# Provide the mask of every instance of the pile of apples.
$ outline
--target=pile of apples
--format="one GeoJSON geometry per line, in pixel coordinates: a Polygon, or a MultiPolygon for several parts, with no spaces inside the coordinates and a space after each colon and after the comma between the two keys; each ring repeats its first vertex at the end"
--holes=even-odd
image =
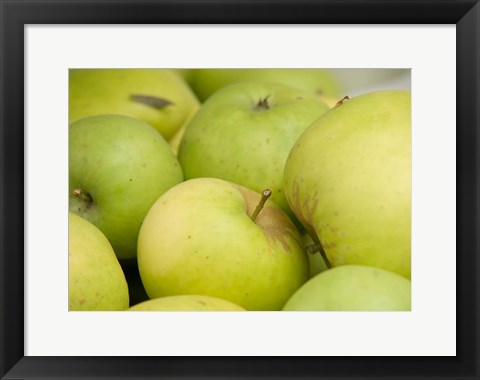
{"type": "Polygon", "coordinates": [[[350,97],[342,92],[336,77],[327,69],[70,69],[69,77],[69,311],[85,310],[298,311],[411,310],[411,105],[409,90],[377,91],[350,97]]]}

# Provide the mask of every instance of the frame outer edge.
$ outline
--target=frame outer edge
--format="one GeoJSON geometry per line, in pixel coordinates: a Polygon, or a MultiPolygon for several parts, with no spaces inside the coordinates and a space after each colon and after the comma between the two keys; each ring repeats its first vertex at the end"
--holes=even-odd
{"type": "Polygon", "coordinates": [[[462,228],[457,230],[457,249],[460,254],[457,257],[457,353],[462,359],[462,368],[465,372],[464,377],[479,379],[479,364],[478,360],[480,343],[479,326],[479,304],[474,305],[474,312],[470,314],[467,306],[470,301],[480,299],[479,282],[480,269],[479,246],[480,184],[480,43],[480,3],[477,2],[457,24],[457,134],[457,170],[458,174],[457,185],[458,192],[457,197],[461,206],[457,212],[462,228]],[[473,249],[472,255],[468,252],[473,249]]]}
{"type": "MultiPolygon", "coordinates": [[[[19,137],[6,128],[6,121],[15,123],[23,127],[23,67],[19,67],[18,62],[23,62],[24,57],[23,24],[20,12],[10,11],[6,8],[14,9],[14,3],[1,1],[0,5],[1,15],[1,87],[0,100],[3,108],[0,121],[1,165],[2,176],[0,180],[0,224],[2,229],[1,244],[0,271],[1,303],[0,320],[2,335],[1,339],[0,374],[1,379],[36,378],[49,377],[50,373],[59,371],[64,374],[68,368],[49,368],[28,357],[23,357],[24,340],[23,321],[24,306],[23,299],[11,301],[12,293],[16,296],[23,294],[23,277],[16,278],[18,266],[23,264],[23,254],[20,259],[5,256],[6,249],[23,249],[23,206],[20,211],[11,200],[18,196],[17,190],[23,197],[23,173],[14,172],[19,168],[23,168],[23,133],[19,137]],[[5,222],[11,215],[13,219],[7,229],[5,222]],[[12,316],[22,318],[13,324],[8,324],[13,320],[12,316]],[[16,92],[10,93],[6,97],[6,91],[16,88],[16,92]],[[9,42],[5,37],[8,30],[9,42]],[[8,235],[8,245],[4,237],[8,235]],[[20,84],[16,79],[22,78],[20,84]],[[14,141],[8,141],[11,136],[14,141]],[[7,59],[7,50],[10,54],[7,59]]],[[[479,112],[479,31],[480,7],[478,2],[459,23],[460,28],[466,27],[459,35],[469,36],[467,45],[475,54],[473,58],[465,54],[464,48],[462,58],[470,61],[461,66],[457,64],[457,78],[467,89],[457,102],[457,112],[465,111],[466,121],[473,121],[476,127],[470,136],[461,135],[468,148],[465,153],[458,152],[459,162],[467,164],[465,171],[459,171],[462,180],[466,181],[459,195],[475,202],[473,211],[467,215],[462,215],[463,226],[469,226],[467,231],[459,233],[459,237],[465,237],[469,242],[473,241],[476,256],[461,262],[469,271],[466,280],[456,277],[460,288],[470,283],[464,281],[474,280],[475,288],[466,290],[464,301],[470,301],[479,295],[479,281],[475,274],[480,274],[478,257],[479,249],[478,232],[479,200],[479,112]],[[458,69],[465,69],[464,73],[458,75],[458,69]],[[474,73],[473,78],[467,76],[474,73]],[[473,167],[470,159],[474,159],[473,167]],[[473,264],[469,270],[468,264],[473,264]]],[[[465,323],[467,329],[459,330],[462,339],[469,338],[473,333],[477,338],[472,344],[473,351],[466,353],[469,368],[461,367],[465,372],[458,375],[464,378],[478,379],[479,370],[476,356],[479,347],[478,322],[478,302],[473,315],[467,315],[464,309],[458,316],[458,323],[465,323]],[[472,325],[474,331],[468,329],[472,325]]],[[[464,201],[463,206],[473,207],[464,201]]],[[[59,363],[62,358],[56,358],[55,363],[59,363]]]]}
{"type": "Polygon", "coordinates": [[[0,376],[4,375],[7,371],[24,356],[24,203],[24,70],[23,66],[24,58],[24,26],[21,20],[21,14],[15,11],[15,4],[2,1],[1,6],[1,110],[0,131],[1,157],[0,197],[1,255],[0,280],[1,293],[1,303],[0,322],[1,326],[0,351],[0,376]]]}

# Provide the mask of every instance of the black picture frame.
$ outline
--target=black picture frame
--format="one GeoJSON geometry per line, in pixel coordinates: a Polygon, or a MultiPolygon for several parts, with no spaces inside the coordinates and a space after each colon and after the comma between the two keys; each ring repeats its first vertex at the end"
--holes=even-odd
{"type": "Polygon", "coordinates": [[[479,379],[479,305],[480,301],[479,284],[479,113],[480,6],[478,0],[329,0],[325,1],[301,0],[246,0],[242,1],[188,0],[124,0],[73,1],[65,0],[0,0],[1,24],[1,70],[0,137],[1,141],[0,196],[1,253],[0,270],[1,303],[0,312],[0,375],[2,379],[76,379],[107,378],[113,379],[170,378],[231,378],[271,379],[275,378],[310,379],[479,379]],[[28,24],[456,24],[457,106],[457,228],[456,232],[457,262],[457,355],[453,357],[34,357],[24,356],[24,153],[24,26],[28,24]]]}

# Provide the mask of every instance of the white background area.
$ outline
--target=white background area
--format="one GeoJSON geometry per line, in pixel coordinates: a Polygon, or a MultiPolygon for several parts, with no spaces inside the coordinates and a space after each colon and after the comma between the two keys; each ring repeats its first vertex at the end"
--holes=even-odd
{"type": "MultiPolygon", "coordinates": [[[[389,356],[394,355],[456,355],[456,292],[455,285],[456,227],[455,26],[282,26],[174,26],[26,26],[25,137],[26,141],[25,208],[25,355],[302,355],[340,356],[359,355],[389,356]],[[68,69],[74,67],[176,67],[299,67],[350,68],[394,68],[411,69],[413,162],[412,183],[412,282],[413,296],[411,312],[248,312],[244,313],[206,312],[127,313],[123,312],[68,312],[68,143],[68,69]]],[[[409,75],[374,86],[410,86],[409,75]]],[[[361,84],[355,91],[368,88],[370,82],[361,84]]]]}

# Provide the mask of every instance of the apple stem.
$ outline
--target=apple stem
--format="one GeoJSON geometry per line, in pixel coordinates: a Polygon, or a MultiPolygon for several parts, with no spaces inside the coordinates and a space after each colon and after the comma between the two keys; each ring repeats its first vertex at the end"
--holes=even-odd
{"type": "Polygon", "coordinates": [[[268,98],[271,96],[269,95],[264,98],[259,100],[257,104],[257,107],[267,109],[271,108],[268,102],[268,98]]]}
{"type": "Polygon", "coordinates": [[[345,96],[337,102],[334,107],[334,108],[339,106],[343,104],[345,100],[349,100],[349,96],[345,96]]]}
{"type": "Polygon", "coordinates": [[[77,188],[73,190],[73,195],[86,203],[88,207],[93,203],[93,200],[91,196],[88,192],[86,192],[79,188],[77,188]]]}
{"type": "Polygon", "coordinates": [[[262,193],[261,199],[260,200],[251,217],[251,221],[255,221],[258,215],[263,208],[267,200],[271,195],[272,194],[271,190],[267,189],[265,189],[262,193]]]}
{"type": "Polygon", "coordinates": [[[305,249],[308,254],[312,255],[318,252],[322,249],[321,245],[315,244],[316,243],[305,246],[305,249]]]}
{"type": "MultiPolygon", "coordinates": [[[[313,235],[312,238],[312,239],[314,242],[315,243],[311,246],[315,246],[315,247],[322,257],[324,261],[327,268],[330,269],[333,267],[326,255],[326,254],[316,234],[310,234],[313,235]]],[[[316,252],[315,251],[313,252],[308,252],[308,246],[307,248],[307,252],[312,254],[316,252]]]]}

